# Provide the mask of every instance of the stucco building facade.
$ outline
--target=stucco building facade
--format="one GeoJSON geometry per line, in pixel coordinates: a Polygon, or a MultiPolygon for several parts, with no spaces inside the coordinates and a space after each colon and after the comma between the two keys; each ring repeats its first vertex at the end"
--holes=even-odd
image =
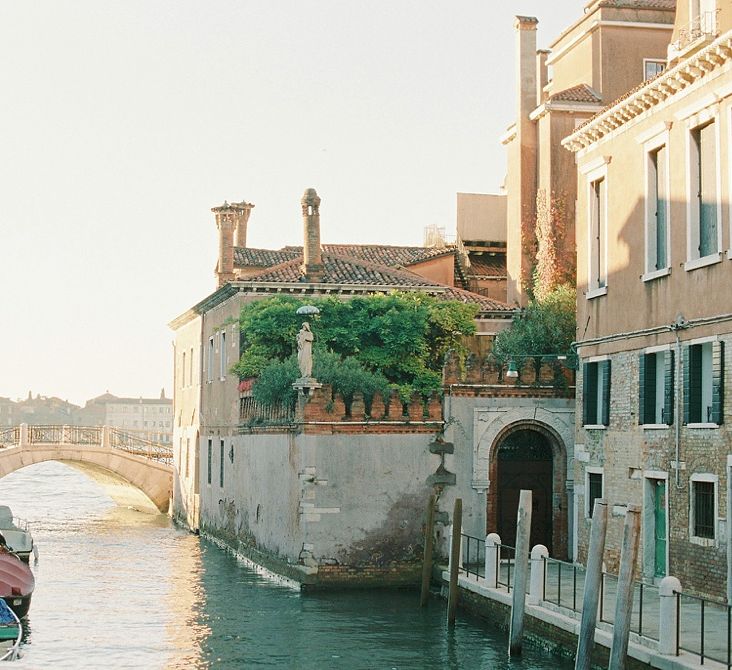
{"type": "Polygon", "coordinates": [[[592,500],[607,497],[613,511],[608,530],[607,563],[617,565],[622,531],[622,515],[627,504],[642,505],[642,535],[638,570],[649,581],[669,574],[679,578],[685,589],[719,598],[732,598],[730,572],[730,492],[732,395],[728,392],[732,359],[731,229],[732,157],[732,7],[729,2],[679,2],[665,70],[576,129],[564,142],[577,160],[578,346],[581,361],[575,453],[578,557],[586,556],[592,500]]]}

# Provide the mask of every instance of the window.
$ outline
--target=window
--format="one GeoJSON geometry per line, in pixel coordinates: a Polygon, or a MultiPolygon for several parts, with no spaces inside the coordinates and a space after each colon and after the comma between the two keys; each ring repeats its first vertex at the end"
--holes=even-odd
{"type": "Polygon", "coordinates": [[[689,221],[689,260],[700,259],[719,253],[719,238],[717,175],[716,124],[712,121],[704,125],[692,129],[690,138],[689,221]]]}
{"type": "Polygon", "coordinates": [[[610,373],[611,363],[608,359],[603,361],[591,362],[583,364],[583,425],[590,426],[608,426],[610,411],[610,373]]]}
{"type": "Polygon", "coordinates": [[[684,424],[711,424],[722,425],[723,418],[724,342],[708,341],[700,343],[687,345],[684,350],[684,424]]]}
{"type": "Polygon", "coordinates": [[[644,80],[648,80],[653,78],[659,74],[665,69],[666,65],[666,60],[660,60],[644,59],[644,80]]]}
{"type": "Polygon", "coordinates": [[[224,447],[224,441],[222,438],[220,441],[220,465],[219,482],[219,486],[223,488],[224,484],[224,464],[225,460],[224,447]]]}
{"type": "Polygon", "coordinates": [[[189,385],[193,385],[194,381],[193,374],[193,348],[190,349],[189,362],[189,385]]]}
{"type": "Polygon", "coordinates": [[[701,540],[703,544],[707,544],[709,540],[716,540],[717,479],[716,475],[698,474],[691,477],[690,520],[690,534],[693,540],[701,540]]]}
{"type": "Polygon", "coordinates": [[[213,337],[210,337],[208,343],[207,356],[206,367],[207,377],[206,375],[207,382],[213,382],[213,371],[214,349],[214,341],[213,337]]]}
{"type": "Polygon", "coordinates": [[[607,196],[606,179],[602,177],[590,182],[590,220],[589,241],[590,247],[589,270],[589,290],[591,291],[605,288],[607,283],[606,248],[607,232],[607,196]]]}
{"type": "Polygon", "coordinates": [[[182,352],[182,387],[186,387],[186,369],[187,371],[186,362],[186,351],[182,352]]]}
{"type": "Polygon", "coordinates": [[[674,391],[674,351],[667,350],[653,353],[641,353],[639,363],[639,424],[654,425],[671,425],[673,421],[674,391]]]}
{"type": "Polygon", "coordinates": [[[185,473],[184,477],[187,479],[190,475],[190,438],[186,438],[186,445],[185,468],[185,473]]]}
{"type": "Polygon", "coordinates": [[[669,230],[668,167],[668,150],[664,144],[648,152],[648,169],[646,227],[646,273],[652,273],[669,268],[668,248],[669,230]]]}
{"type": "Polygon", "coordinates": [[[588,468],[586,472],[586,507],[585,514],[586,518],[592,518],[595,500],[603,498],[603,474],[601,469],[592,469],[588,468]]]}
{"type": "Polygon", "coordinates": [[[220,334],[220,379],[223,380],[226,378],[227,372],[227,362],[226,339],[226,333],[223,329],[220,334]]]}
{"type": "Polygon", "coordinates": [[[212,439],[208,439],[207,448],[208,446],[207,453],[207,483],[210,485],[212,482],[212,459],[213,455],[212,450],[212,439]]]}

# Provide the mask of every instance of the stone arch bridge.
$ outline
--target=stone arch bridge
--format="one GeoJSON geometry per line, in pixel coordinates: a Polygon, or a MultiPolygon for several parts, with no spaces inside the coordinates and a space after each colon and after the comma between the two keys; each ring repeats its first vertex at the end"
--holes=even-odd
{"type": "Polygon", "coordinates": [[[131,432],[108,426],[95,427],[22,424],[18,426],[0,429],[0,477],[30,465],[47,461],[59,461],[75,467],[100,483],[114,499],[121,503],[131,505],[150,503],[161,512],[167,512],[172,491],[173,471],[173,454],[171,446],[161,445],[142,438],[131,432]]]}

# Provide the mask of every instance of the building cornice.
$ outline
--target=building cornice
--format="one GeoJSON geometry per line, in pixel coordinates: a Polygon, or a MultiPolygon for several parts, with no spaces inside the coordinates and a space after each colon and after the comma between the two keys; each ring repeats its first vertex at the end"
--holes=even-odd
{"type": "Polygon", "coordinates": [[[705,48],[652,79],[585,123],[562,141],[563,146],[574,153],[592,145],[607,135],[687,88],[712,72],[732,61],[732,30],[717,39],[705,48]]]}
{"type": "Polygon", "coordinates": [[[529,116],[529,120],[536,121],[551,112],[588,113],[597,113],[603,109],[602,103],[592,103],[570,102],[566,101],[558,102],[549,101],[537,107],[529,116]]]}

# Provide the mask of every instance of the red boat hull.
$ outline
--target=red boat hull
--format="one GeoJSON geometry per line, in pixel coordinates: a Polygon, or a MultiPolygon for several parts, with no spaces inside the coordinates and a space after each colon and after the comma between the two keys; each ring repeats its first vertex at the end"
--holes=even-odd
{"type": "Polygon", "coordinates": [[[0,554],[0,596],[16,614],[20,618],[26,615],[30,606],[31,597],[35,586],[35,580],[31,569],[14,554],[0,554]]]}

